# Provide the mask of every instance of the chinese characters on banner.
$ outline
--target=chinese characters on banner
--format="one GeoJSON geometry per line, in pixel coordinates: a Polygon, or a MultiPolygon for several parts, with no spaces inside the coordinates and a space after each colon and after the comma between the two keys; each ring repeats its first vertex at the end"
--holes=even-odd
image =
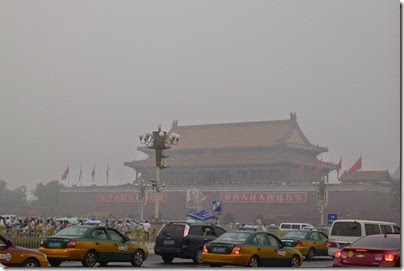
{"type": "Polygon", "coordinates": [[[236,192],[233,191],[229,192],[220,192],[220,199],[222,202],[243,203],[307,203],[307,192],[236,192]]]}
{"type": "MultiPolygon", "coordinates": [[[[224,203],[307,203],[307,192],[250,192],[232,191],[227,192],[220,192],[220,200],[224,203]]],[[[104,193],[97,193],[97,202],[136,202],[140,199],[138,193],[134,192],[106,192],[104,193]]],[[[152,190],[148,192],[147,201],[150,202],[155,202],[155,194],[152,190]]],[[[162,192],[160,202],[168,202],[168,192],[162,192]]],[[[188,208],[191,206],[191,202],[187,202],[188,208]]],[[[190,194],[187,196],[191,196],[191,191],[186,191],[190,194]]],[[[187,199],[195,199],[190,197],[187,199]]]]}
{"type": "MultiPolygon", "coordinates": [[[[108,192],[104,193],[97,193],[97,202],[137,202],[139,199],[139,195],[138,193],[122,192],[108,192]]],[[[155,193],[153,192],[146,192],[148,193],[147,197],[147,201],[150,202],[154,202],[155,200],[155,193]]],[[[163,202],[167,202],[167,192],[163,192],[160,194],[161,198],[160,201],[163,202]]]]}

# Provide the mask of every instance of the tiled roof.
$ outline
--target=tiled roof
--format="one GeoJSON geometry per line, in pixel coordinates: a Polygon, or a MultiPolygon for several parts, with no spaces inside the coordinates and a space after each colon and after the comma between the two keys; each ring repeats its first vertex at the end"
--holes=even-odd
{"type": "MultiPolygon", "coordinates": [[[[305,168],[316,167],[320,161],[314,156],[298,156],[288,155],[285,153],[260,152],[258,153],[240,153],[239,155],[229,154],[228,155],[206,156],[201,155],[197,156],[170,156],[165,163],[170,166],[176,167],[211,166],[246,166],[271,165],[284,163],[293,164],[298,167],[303,163],[305,168]]],[[[134,168],[153,167],[155,166],[154,155],[150,159],[137,161],[127,162],[124,165],[134,168]]],[[[332,163],[323,162],[323,169],[334,170],[336,165],[332,163]]]]}
{"type": "Polygon", "coordinates": [[[359,171],[348,173],[350,172],[345,171],[338,180],[342,182],[349,181],[391,181],[392,179],[391,175],[390,174],[387,170],[383,171],[359,171]]]}
{"type": "MultiPolygon", "coordinates": [[[[301,130],[296,120],[296,115],[292,113],[290,119],[282,120],[233,123],[211,124],[199,125],[179,126],[177,121],[174,121],[171,130],[167,133],[176,133],[180,135],[180,139],[179,144],[175,146],[175,150],[206,149],[219,149],[234,148],[257,147],[271,147],[282,144],[287,145],[292,148],[300,149],[313,152],[316,155],[329,150],[326,148],[313,145],[309,142],[301,130]]],[[[144,151],[146,148],[142,146],[137,149],[144,151]]]]}

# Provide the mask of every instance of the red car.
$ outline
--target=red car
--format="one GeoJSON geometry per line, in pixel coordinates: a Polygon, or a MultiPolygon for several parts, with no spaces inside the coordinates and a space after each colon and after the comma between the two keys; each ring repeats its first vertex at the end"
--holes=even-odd
{"type": "Polygon", "coordinates": [[[337,267],[400,267],[401,242],[400,241],[401,238],[400,234],[376,234],[362,237],[351,244],[337,251],[334,256],[333,266],[337,267]]]}

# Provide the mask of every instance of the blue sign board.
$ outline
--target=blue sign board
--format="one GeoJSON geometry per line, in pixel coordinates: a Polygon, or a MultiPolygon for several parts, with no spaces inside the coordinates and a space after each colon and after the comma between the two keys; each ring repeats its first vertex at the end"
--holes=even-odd
{"type": "Polygon", "coordinates": [[[222,210],[222,202],[220,201],[213,201],[212,204],[212,210],[215,212],[221,212],[222,210]]]}
{"type": "Polygon", "coordinates": [[[332,224],[333,222],[333,221],[337,220],[337,214],[328,214],[328,224],[332,224]]]}

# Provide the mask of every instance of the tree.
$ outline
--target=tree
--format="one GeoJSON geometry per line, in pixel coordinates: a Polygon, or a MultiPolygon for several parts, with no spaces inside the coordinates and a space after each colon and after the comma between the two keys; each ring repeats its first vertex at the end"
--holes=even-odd
{"type": "Polygon", "coordinates": [[[400,199],[401,191],[401,180],[399,179],[393,179],[391,182],[390,186],[391,186],[390,194],[392,194],[392,196],[391,207],[396,210],[400,210],[401,202],[401,197],[400,199]]]}
{"type": "Polygon", "coordinates": [[[0,206],[3,207],[26,207],[27,205],[27,190],[25,186],[20,186],[13,190],[8,189],[7,186],[7,182],[3,180],[0,180],[0,206]]]}
{"type": "Polygon", "coordinates": [[[41,183],[37,184],[36,188],[32,191],[33,195],[37,198],[33,203],[34,205],[47,207],[50,206],[57,206],[59,198],[59,191],[61,187],[65,186],[58,181],[56,180],[49,182],[45,184],[41,183]]]}

